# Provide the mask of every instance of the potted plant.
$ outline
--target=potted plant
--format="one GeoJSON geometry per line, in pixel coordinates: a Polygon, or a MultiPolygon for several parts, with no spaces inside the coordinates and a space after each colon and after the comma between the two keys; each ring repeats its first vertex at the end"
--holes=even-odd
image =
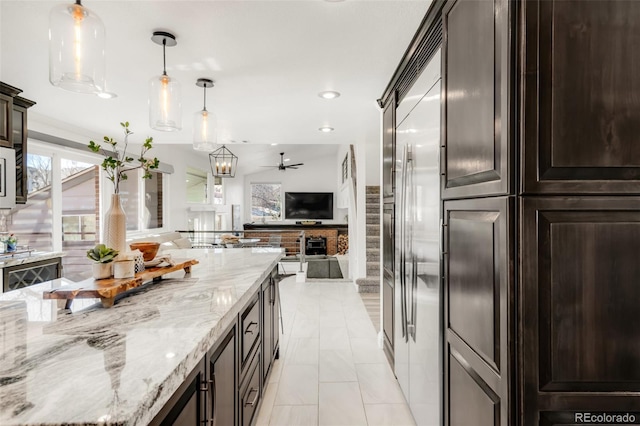
{"type": "Polygon", "coordinates": [[[94,279],[102,279],[111,277],[112,273],[112,262],[118,254],[118,251],[106,246],[103,244],[99,244],[87,251],[87,257],[93,261],[92,270],[94,279]]]}
{"type": "Polygon", "coordinates": [[[12,252],[16,251],[17,247],[17,237],[12,233],[3,241],[6,245],[6,251],[8,252],[12,252]]]}
{"type": "Polygon", "coordinates": [[[103,142],[109,146],[105,149],[98,143],[90,141],[88,147],[92,152],[101,154],[105,157],[100,167],[106,172],[108,180],[113,181],[114,187],[111,206],[105,215],[103,239],[104,244],[122,252],[126,251],[126,217],[120,202],[120,182],[128,178],[127,172],[141,168],[144,172],[143,179],[148,179],[152,177],[150,170],[158,168],[159,162],[157,158],[146,158],[145,154],[152,148],[153,137],[149,137],[143,142],[139,157],[134,159],[128,151],[128,138],[133,132],[129,130],[129,122],[120,122],[124,132],[124,141],[121,145],[112,138],[105,136],[103,142]]]}

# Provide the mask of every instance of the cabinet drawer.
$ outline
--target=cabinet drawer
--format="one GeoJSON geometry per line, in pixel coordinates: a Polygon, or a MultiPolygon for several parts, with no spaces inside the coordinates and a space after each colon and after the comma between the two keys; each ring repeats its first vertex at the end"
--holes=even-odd
{"type": "Polygon", "coordinates": [[[241,334],[240,339],[241,345],[242,363],[243,371],[245,365],[254,346],[258,342],[259,332],[260,309],[259,298],[259,292],[257,292],[250,303],[245,310],[241,317],[240,326],[241,334]]]}
{"type": "Polygon", "coordinates": [[[242,393],[240,410],[241,416],[241,424],[244,426],[250,425],[260,400],[260,379],[259,368],[261,357],[260,351],[258,351],[252,361],[249,371],[249,378],[247,381],[242,393]]]}

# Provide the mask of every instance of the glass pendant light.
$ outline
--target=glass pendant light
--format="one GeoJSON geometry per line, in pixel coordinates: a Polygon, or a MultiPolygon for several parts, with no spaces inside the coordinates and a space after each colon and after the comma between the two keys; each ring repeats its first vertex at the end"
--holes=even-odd
{"type": "Polygon", "coordinates": [[[94,94],[105,92],[105,28],[100,18],[93,12],[83,6],[80,0],[76,0],[74,4],[58,5],[51,10],[50,16],[49,39],[49,79],[52,85],[75,92],[94,94]]]}
{"type": "Polygon", "coordinates": [[[206,105],[206,89],[214,86],[213,81],[205,78],[198,78],[196,85],[203,88],[204,96],[204,105],[202,110],[195,113],[194,120],[194,125],[193,146],[194,150],[205,151],[212,152],[217,141],[217,120],[215,114],[207,110],[206,105]]]}
{"type": "Polygon", "coordinates": [[[151,128],[162,131],[178,131],[182,128],[180,83],[174,78],[167,75],[166,70],[166,47],[171,47],[177,45],[175,36],[167,32],[159,31],[153,32],[152,41],[163,46],[163,73],[159,76],[153,77],[150,81],[149,114],[151,128]]]}

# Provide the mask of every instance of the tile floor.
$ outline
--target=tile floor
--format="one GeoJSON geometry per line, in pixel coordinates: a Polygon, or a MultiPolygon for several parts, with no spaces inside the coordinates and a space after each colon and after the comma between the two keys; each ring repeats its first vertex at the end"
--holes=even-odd
{"type": "Polygon", "coordinates": [[[415,424],[398,384],[382,350],[377,346],[377,334],[362,299],[350,281],[334,280],[308,280],[304,283],[296,283],[294,276],[280,281],[280,287],[284,333],[280,338],[280,359],[275,361],[256,422],[256,426],[275,425],[299,426],[316,425],[355,426],[360,425],[389,425],[398,426],[415,424]]]}

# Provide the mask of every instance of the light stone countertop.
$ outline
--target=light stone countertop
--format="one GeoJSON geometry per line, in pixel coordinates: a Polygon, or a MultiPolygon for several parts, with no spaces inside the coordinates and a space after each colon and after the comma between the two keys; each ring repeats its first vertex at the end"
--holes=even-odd
{"type": "Polygon", "coordinates": [[[64,257],[66,253],[62,252],[48,252],[34,251],[29,254],[26,253],[22,254],[16,254],[11,257],[11,253],[0,253],[0,268],[24,264],[61,257],[64,257]]]}
{"type": "Polygon", "coordinates": [[[200,360],[233,321],[283,255],[281,249],[265,248],[245,248],[241,249],[194,249],[169,251],[175,259],[196,258],[201,263],[192,267],[191,277],[184,277],[183,271],[167,274],[167,279],[144,286],[132,296],[117,300],[113,308],[105,309],[96,304],[96,299],[74,300],[71,312],[62,310],[65,301],[42,300],[42,291],[62,286],[68,281],[62,278],[0,295],[0,422],[3,426],[18,425],[87,425],[98,424],[145,425],[149,423],[200,360]]]}

